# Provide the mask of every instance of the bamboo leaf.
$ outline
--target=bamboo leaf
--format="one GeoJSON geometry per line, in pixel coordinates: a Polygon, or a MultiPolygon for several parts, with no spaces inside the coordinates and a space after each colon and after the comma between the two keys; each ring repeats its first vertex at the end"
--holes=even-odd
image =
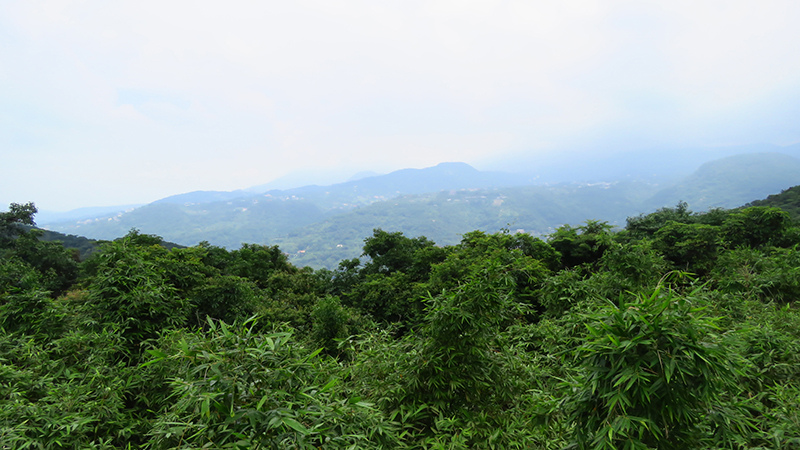
{"type": "Polygon", "coordinates": [[[308,435],[310,431],[306,427],[296,420],[291,418],[286,417],[281,419],[284,425],[285,425],[304,435],[308,435]]]}

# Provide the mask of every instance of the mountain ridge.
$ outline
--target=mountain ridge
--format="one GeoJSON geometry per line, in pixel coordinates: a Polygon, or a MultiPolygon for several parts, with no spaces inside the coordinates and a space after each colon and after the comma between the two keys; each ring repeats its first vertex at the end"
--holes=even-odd
{"type": "Polygon", "coordinates": [[[800,159],[786,154],[773,152],[734,155],[704,163],[694,172],[675,185],[661,191],[645,204],[652,208],[656,208],[673,204],[677,201],[685,201],[693,208],[701,210],[712,208],[731,208],[740,206],[751,199],[762,198],[800,183],[800,159]]]}
{"type": "Polygon", "coordinates": [[[297,264],[329,263],[358,255],[363,238],[374,228],[383,227],[412,234],[422,234],[443,244],[457,242],[460,233],[478,229],[491,232],[506,227],[536,234],[546,234],[561,225],[587,217],[622,225],[625,218],[686,201],[694,211],[716,206],[735,207],[800,183],[800,160],[783,154],[761,153],[720,159],[703,165],[674,185],[667,187],[639,181],[514,185],[523,182],[504,173],[480,171],[465,163],[445,163],[422,169],[404,169],[387,174],[326,186],[306,186],[284,191],[277,190],[237,197],[244,190],[225,193],[200,191],[173,196],[171,201],[158,201],[112,217],[58,224],[43,224],[48,229],[100,239],[115,239],[133,228],[184,245],[194,245],[201,241],[236,249],[243,243],[278,244],[295,257],[297,264]],[[186,201],[212,197],[215,201],[201,203],[186,201]],[[327,256],[317,260],[318,252],[328,252],[327,256]]]}

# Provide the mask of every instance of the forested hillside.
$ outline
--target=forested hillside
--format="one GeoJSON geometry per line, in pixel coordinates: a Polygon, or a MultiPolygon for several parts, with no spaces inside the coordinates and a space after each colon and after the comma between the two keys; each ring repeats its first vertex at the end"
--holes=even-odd
{"type": "Polygon", "coordinates": [[[261,243],[274,237],[323,219],[325,215],[316,205],[303,199],[262,197],[256,198],[244,198],[228,201],[186,205],[163,202],[149,204],[122,215],[72,223],[67,226],[47,226],[52,230],[67,233],[76,233],[98,239],[111,240],[124,236],[132,227],[144,231],[163,230],[165,239],[181,244],[194,245],[202,241],[208,241],[229,248],[238,248],[242,243],[253,242],[261,243]]]}
{"type": "Polygon", "coordinates": [[[652,208],[655,208],[674,203],[679,200],[685,201],[698,211],[717,207],[730,208],[737,207],[755,198],[761,198],[791,186],[800,184],[800,159],[781,153],[754,153],[736,155],[709,162],[699,167],[696,171],[676,185],[661,191],[646,203],[652,208]]]}
{"type": "MultiPolygon", "coordinates": [[[[76,261],[83,261],[99,250],[106,241],[91,240],[81,236],[71,235],[45,230],[31,226],[27,228],[31,236],[36,236],[40,241],[57,243],[62,245],[63,247],[72,251],[73,257],[76,261]]],[[[170,242],[162,240],[160,244],[167,249],[178,248],[183,248],[183,246],[170,242]]]]}
{"type": "Polygon", "coordinates": [[[800,186],[796,186],[783,190],[781,193],[768,196],[766,199],[754,201],[745,206],[767,206],[780,208],[785,211],[796,221],[800,221],[800,186]]]}
{"type": "Polygon", "coordinates": [[[536,181],[527,176],[479,171],[463,163],[445,163],[424,169],[408,169],[329,186],[309,186],[257,194],[248,191],[218,192],[199,191],[168,197],[145,206],[107,216],[68,222],[44,224],[47,229],[105,240],[117,239],[134,228],[189,247],[203,241],[229,249],[236,249],[243,243],[277,245],[291,254],[292,264],[317,268],[335,268],[339,260],[361,255],[361,240],[376,227],[390,228],[411,235],[424,235],[440,244],[456,244],[464,234],[477,229],[488,232],[521,229],[536,235],[546,235],[565,223],[578,223],[589,217],[622,226],[626,217],[685,201],[695,210],[706,210],[712,207],[732,208],[800,183],[800,160],[782,153],[753,153],[732,156],[707,163],[674,186],[629,179],[591,183],[529,184],[536,181]]]}
{"type": "Polygon", "coordinates": [[[429,238],[375,229],[361,243],[366,259],[343,260],[334,271],[295,267],[278,247],[250,244],[231,251],[205,243],[189,248],[164,248],[159,237],[135,232],[103,246],[83,263],[60,244],[40,241],[30,229],[36,210],[32,204],[14,205],[0,215],[0,441],[6,448],[132,448],[155,449],[226,448],[441,448],[453,449],[494,448],[589,449],[800,448],[800,228],[783,209],[765,206],[693,213],[683,204],[630,218],[619,232],[603,221],[589,220],[557,228],[543,240],[525,233],[472,231],[452,245],[438,246],[429,238]]]}

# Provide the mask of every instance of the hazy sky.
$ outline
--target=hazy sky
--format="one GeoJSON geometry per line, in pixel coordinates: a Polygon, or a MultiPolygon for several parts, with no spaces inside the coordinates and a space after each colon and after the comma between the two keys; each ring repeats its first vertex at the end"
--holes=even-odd
{"type": "Polygon", "coordinates": [[[479,166],[493,155],[536,155],[567,150],[597,151],[758,143],[792,144],[800,139],[800,0],[591,1],[264,1],[11,1],[0,2],[0,211],[11,202],[34,201],[43,210],[148,202],[168,195],[196,190],[231,190],[260,184],[301,169],[391,170],[406,167],[425,167],[444,161],[464,161],[479,166]]]}

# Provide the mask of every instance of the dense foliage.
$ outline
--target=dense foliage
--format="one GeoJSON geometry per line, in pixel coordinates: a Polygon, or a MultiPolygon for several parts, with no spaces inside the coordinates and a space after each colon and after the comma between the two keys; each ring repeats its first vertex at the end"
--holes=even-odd
{"type": "Polygon", "coordinates": [[[683,204],[628,219],[626,229],[616,230],[601,221],[557,228],[546,241],[523,233],[468,232],[457,245],[439,246],[429,239],[376,229],[363,242],[362,258],[342,260],[335,270],[296,268],[278,247],[248,244],[232,251],[205,243],[189,248],[167,248],[159,237],[132,231],[117,241],[104,243],[84,261],[58,243],[41,241],[33,228],[35,205],[13,205],[0,215],[0,444],[5,448],[243,448],[506,448],[577,449],[800,448],[800,229],[785,211],[768,205],[694,214],[683,204]]]}

